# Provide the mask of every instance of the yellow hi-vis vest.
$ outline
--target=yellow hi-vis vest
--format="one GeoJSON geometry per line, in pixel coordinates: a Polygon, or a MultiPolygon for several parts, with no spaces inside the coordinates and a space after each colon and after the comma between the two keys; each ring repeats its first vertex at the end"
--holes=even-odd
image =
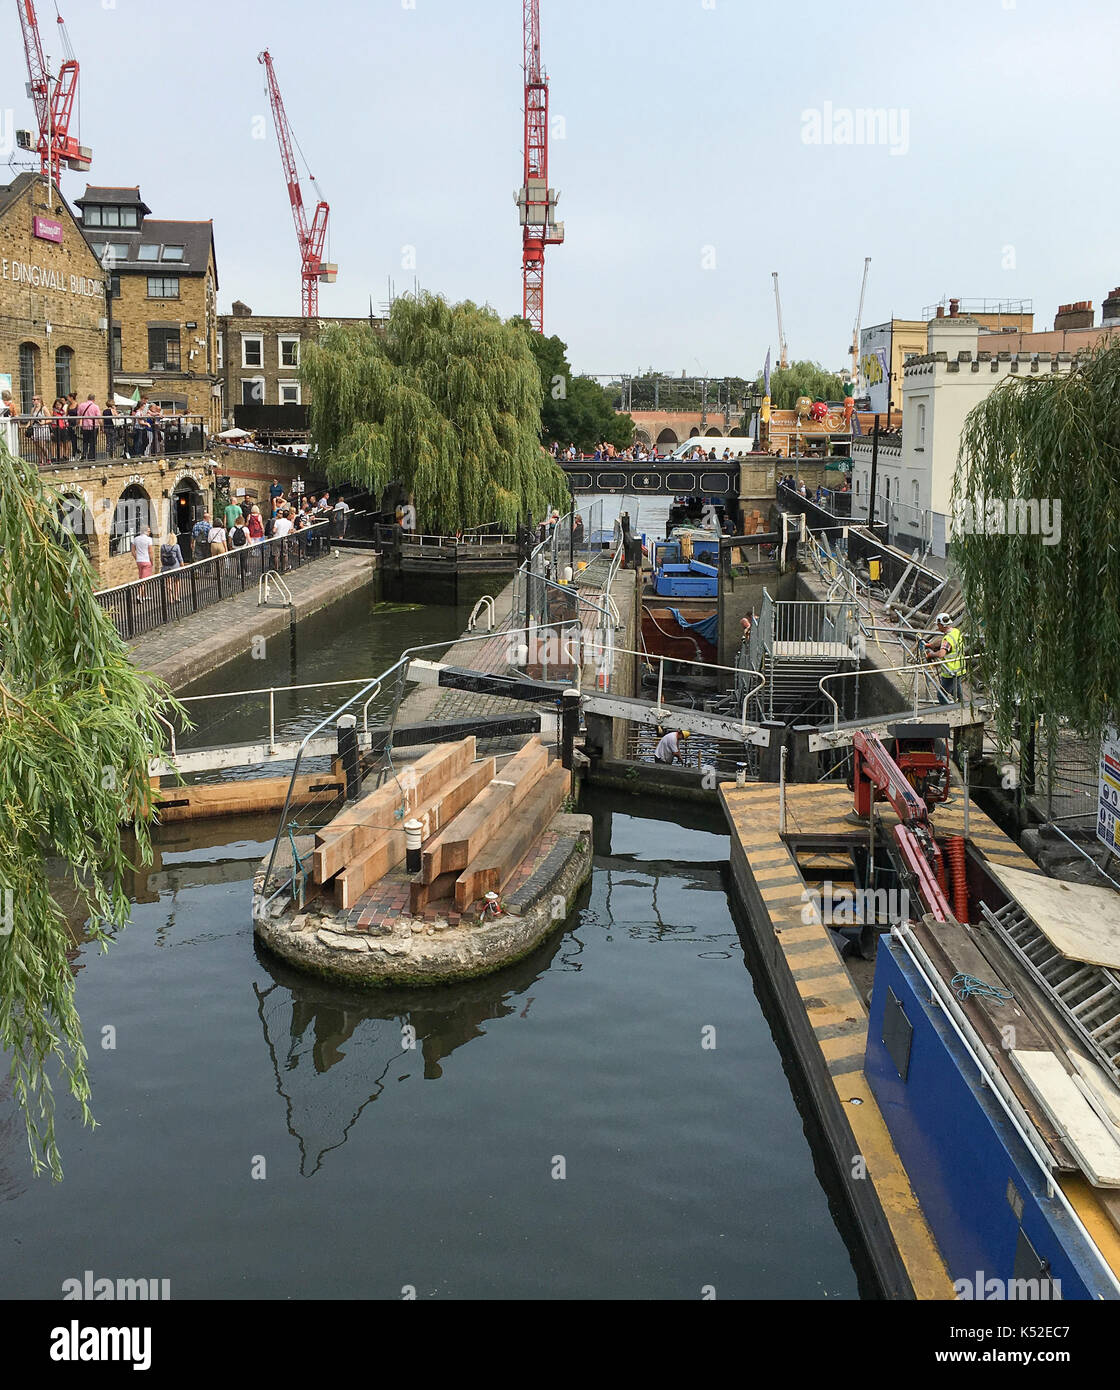
{"type": "Polygon", "coordinates": [[[950,648],[950,655],[943,659],[941,663],[944,673],[949,676],[958,677],[963,675],[964,667],[962,651],[962,641],[960,629],[954,625],[945,636],[943,640],[950,648]]]}

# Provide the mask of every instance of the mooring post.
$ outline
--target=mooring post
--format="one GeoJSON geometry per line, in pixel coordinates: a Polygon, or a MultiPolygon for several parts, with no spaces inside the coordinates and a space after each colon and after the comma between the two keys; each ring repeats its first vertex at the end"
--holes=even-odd
{"type": "Polygon", "coordinates": [[[346,800],[351,801],[357,799],[361,792],[362,783],[358,740],[356,726],[357,721],[355,715],[341,715],[337,724],[337,751],[346,781],[346,800]]]}
{"type": "Polygon", "coordinates": [[[574,763],[574,746],[579,727],[580,711],[580,692],[577,688],[564,691],[561,700],[561,728],[562,734],[561,753],[562,765],[566,770],[571,771],[574,763]]]}
{"type": "Polygon", "coordinates": [[[403,824],[406,837],[406,873],[413,874],[420,872],[422,865],[422,837],[423,827],[422,822],[416,819],[410,819],[403,824]]]}
{"type": "Polygon", "coordinates": [[[764,720],[761,726],[769,731],[769,744],[761,750],[759,764],[759,781],[773,783],[779,780],[779,763],[785,749],[786,732],[784,722],[771,720],[764,720]]]}

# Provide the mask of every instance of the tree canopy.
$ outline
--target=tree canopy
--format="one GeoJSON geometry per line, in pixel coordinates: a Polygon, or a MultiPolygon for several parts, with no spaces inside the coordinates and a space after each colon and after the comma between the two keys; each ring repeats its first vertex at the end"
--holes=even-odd
{"type": "Polygon", "coordinates": [[[74,981],[67,955],[74,942],[51,886],[47,860],[55,860],[89,917],[88,935],[106,947],[113,929],[126,925],[130,914],[126,876],[131,866],[122,842],[121,825],[133,825],[140,859],[150,858],[148,823],[152,815],[148,760],[164,750],[164,731],[158,716],[181,711],[165,686],[134,668],[108,614],[95,601],[92,569],[82,549],[66,536],[58,518],[67,508],[59,494],[44,485],[36,468],[13,456],[0,444],[0,793],[0,1046],[12,1056],[13,1091],[25,1115],[33,1167],[61,1177],[48,1058],[61,1071],[86,1123],[92,1124],[83,1034],[74,1002],[74,981]]]}
{"type": "Polygon", "coordinates": [[[994,698],[998,732],[1009,737],[1018,704],[1024,728],[1045,713],[1052,732],[1061,718],[1083,734],[1094,736],[1120,711],[1120,343],[1083,358],[1071,372],[1010,376],[970,412],[961,438],[952,501],[955,535],[949,552],[958,569],[967,606],[966,639],[979,654],[979,675],[994,698]],[[1048,505],[1052,543],[1038,530],[1048,505]],[[1039,519],[1030,534],[1023,534],[1022,516],[1039,519]]]}
{"type": "Polygon", "coordinates": [[[628,447],[634,439],[634,423],[629,415],[615,412],[612,393],[591,378],[573,375],[567,356],[566,344],[557,336],[546,337],[534,331],[525,319],[517,319],[510,322],[525,334],[539,370],[542,390],[541,437],[545,443],[574,444],[582,451],[590,451],[604,441],[620,449],[628,447]]]}
{"type": "MultiPolygon", "coordinates": [[[[818,363],[807,361],[795,361],[786,368],[773,368],[771,372],[771,404],[774,409],[792,409],[800,396],[807,396],[814,400],[838,402],[842,400],[844,391],[843,383],[838,375],[829,372],[818,363]]],[[[764,385],[764,374],[760,372],[756,380],[756,387],[761,390],[764,385]]]]}
{"type": "Polygon", "coordinates": [[[563,506],[570,495],[563,474],[540,448],[541,383],[533,354],[523,330],[502,321],[493,311],[467,302],[452,306],[440,297],[425,293],[395,300],[382,338],[363,325],[330,325],[305,352],[301,375],[311,390],[311,436],[329,480],[359,484],[377,495],[391,482],[401,483],[412,495],[423,529],[444,532],[495,521],[510,530],[529,513],[536,519],[551,506],[563,506]]]}

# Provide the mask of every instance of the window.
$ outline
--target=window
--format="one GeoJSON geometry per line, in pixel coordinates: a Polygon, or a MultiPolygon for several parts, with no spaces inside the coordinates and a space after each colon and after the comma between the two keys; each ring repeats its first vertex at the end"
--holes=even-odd
{"type": "Polygon", "coordinates": [[[161,410],[164,414],[179,415],[185,415],[187,412],[187,401],[183,398],[165,398],[154,401],[154,403],[160,406],[161,410]]]}
{"type": "Polygon", "coordinates": [[[36,387],[39,350],[35,344],[25,342],[20,345],[19,354],[20,387],[21,399],[21,413],[30,414],[33,409],[33,398],[37,391],[36,387]]]}
{"type": "Polygon", "coordinates": [[[224,334],[220,333],[216,335],[217,339],[217,368],[219,371],[223,370],[224,364],[224,334]]]}
{"type": "Polygon", "coordinates": [[[917,448],[925,448],[926,422],[926,407],[924,403],[917,404],[917,448]]]}
{"type": "Polygon", "coordinates": [[[123,371],[122,363],[123,359],[122,330],[120,326],[114,325],[112,332],[112,371],[119,372],[123,371]]]}
{"type": "Polygon", "coordinates": [[[264,378],[256,378],[246,379],[242,378],[241,383],[242,405],[256,405],[264,403],[265,389],[265,383],[264,378]]]}
{"type": "Polygon", "coordinates": [[[148,328],[149,350],[149,370],[179,370],[181,366],[179,328],[155,327],[148,328]]]}
{"type": "Polygon", "coordinates": [[[56,350],[55,359],[56,385],[56,395],[62,397],[68,396],[73,389],[72,384],[73,350],[67,346],[61,346],[56,350]]]}
{"type": "Polygon", "coordinates": [[[300,341],[298,337],[279,336],[279,358],[281,367],[294,368],[300,366],[300,341]]]}
{"type": "Polygon", "coordinates": [[[117,227],[121,225],[120,220],[120,209],[112,206],[106,206],[101,209],[102,218],[101,225],[108,227],[117,227]]]}
{"type": "Polygon", "coordinates": [[[98,227],[102,225],[101,206],[91,206],[85,208],[83,212],[83,225],[89,227],[98,227]]]}
{"type": "Polygon", "coordinates": [[[104,261],[107,252],[110,260],[127,260],[127,244],[98,242],[91,244],[91,248],[98,259],[104,261]]]}
{"type": "Polygon", "coordinates": [[[120,208],[120,225],[123,227],[136,228],[138,224],[136,208],[120,208]]]}
{"type": "Polygon", "coordinates": [[[263,337],[259,335],[243,335],[241,340],[242,346],[242,367],[263,367],[263,337]]]}
{"type": "Polygon", "coordinates": [[[142,243],[139,247],[137,259],[141,261],[155,261],[159,259],[159,253],[160,249],[158,244],[148,244],[142,243]]]}
{"type": "Polygon", "coordinates": [[[114,299],[121,299],[121,278],[119,273],[113,273],[111,276],[111,297],[114,299]]]}
{"type": "Polygon", "coordinates": [[[163,246],[162,259],[165,261],[182,261],[184,256],[184,246],[163,246]]]}
{"type": "Polygon", "coordinates": [[[279,386],[279,399],[281,405],[301,405],[300,382],[280,381],[279,386]]]}
{"type": "Polygon", "coordinates": [[[919,481],[916,479],[912,481],[912,503],[915,511],[920,510],[920,488],[919,481]]]}
{"type": "Polygon", "coordinates": [[[158,277],[148,276],[148,298],[155,299],[178,299],[180,294],[179,277],[158,277]]]}

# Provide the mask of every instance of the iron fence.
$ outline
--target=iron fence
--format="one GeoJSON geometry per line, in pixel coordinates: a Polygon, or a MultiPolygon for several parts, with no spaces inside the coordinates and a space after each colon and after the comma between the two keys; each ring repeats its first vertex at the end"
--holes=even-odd
{"type": "Polygon", "coordinates": [[[286,574],[330,552],[329,524],[320,521],[303,531],[285,537],[262,540],[224,554],[159,572],[130,583],[97,592],[98,603],[109,613],[121,638],[132,638],[216,604],[222,600],[253,588],[267,572],[286,574]]]}

